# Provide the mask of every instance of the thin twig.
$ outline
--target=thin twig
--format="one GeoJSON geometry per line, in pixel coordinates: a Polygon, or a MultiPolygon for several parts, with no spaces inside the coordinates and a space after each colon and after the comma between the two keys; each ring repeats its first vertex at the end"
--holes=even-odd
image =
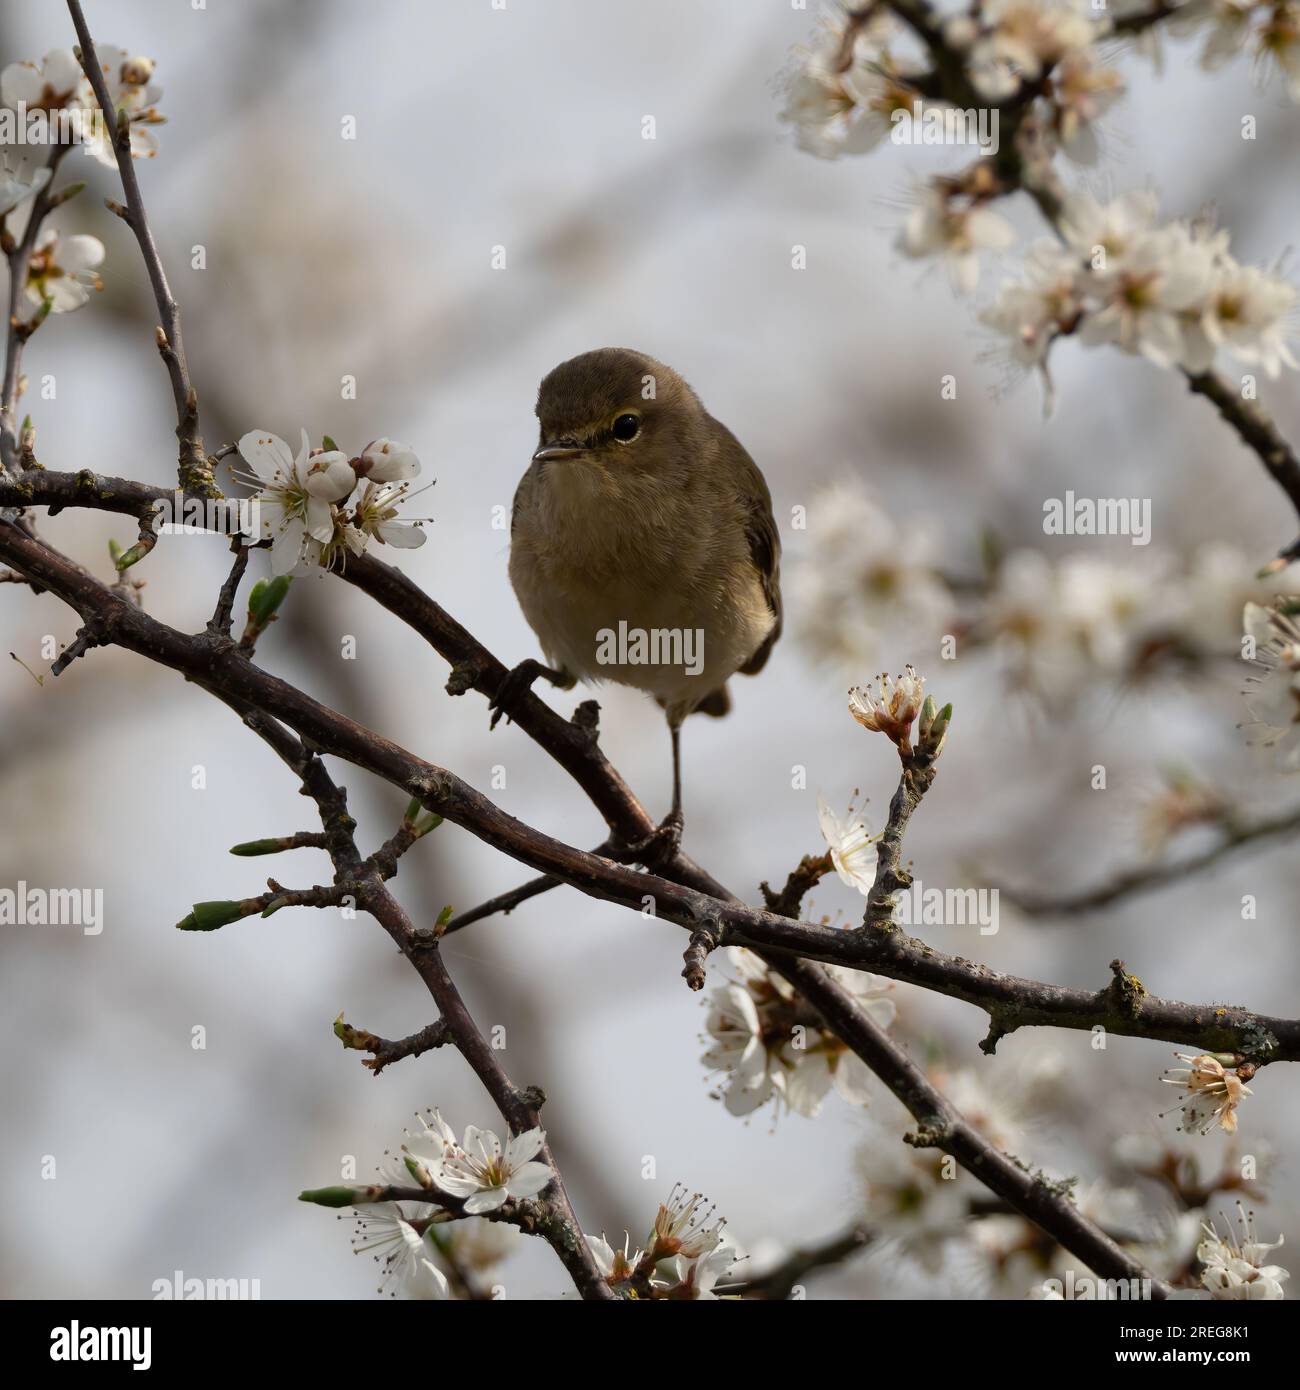
{"type": "Polygon", "coordinates": [[[238,588],[249,563],[249,548],[236,538],[231,544],[234,556],[231,569],[220,590],[215,610],[207,626],[208,633],[216,635],[231,636],[234,603],[238,588]]]}
{"type": "Polygon", "coordinates": [[[103,114],[113,147],[126,201],[128,222],[138,242],[160,317],[158,346],[171,380],[177,418],[177,436],[179,441],[178,480],[182,491],[216,494],[212,469],[206,460],[199,431],[197,396],[190,379],[183,341],[180,308],[173,296],[148,219],[134,165],[128,122],[119,122],[79,0],[68,0],[68,9],[79,40],[81,63],[103,114]]]}
{"type": "Polygon", "coordinates": [[[796,1248],[777,1266],[760,1276],[718,1288],[718,1293],[754,1300],[781,1301],[789,1299],[793,1291],[812,1273],[844,1263],[867,1248],[871,1244],[872,1234],[867,1227],[859,1224],[851,1227],[845,1232],[818,1245],[796,1248]]]}
{"type": "Polygon", "coordinates": [[[1232,828],[1220,843],[1196,855],[1172,862],[1137,867],[1119,874],[1106,882],[1074,894],[1054,895],[1037,895],[1000,887],[1001,896],[1027,916],[1073,916],[1105,907],[1127,897],[1155,890],[1202,871],[1238,849],[1256,845],[1262,840],[1300,829],[1300,808],[1250,824],[1232,828]]]}
{"type": "Polygon", "coordinates": [[[543,875],[528,881],[516,888],[496,896],[452,918],[444,929],[444,935],[449,935],[498,913],[508,915],[523,903],[561,885],[561,880],[549,875],[543,875]]]}
{"type": "Polygon", "coordinates": [[[22,238],[8,256],[9,286],[5,366],[3,386],[0,390],[0,469],[8,471],[16,467],[18,448],[18,402],[20,391],[22,350],[31,335],[23,315],[30,261],[40,229],[53,203],[52,186],[55,174],[69,147],[56,144],[51,150],[47,161],[50,177],[44,188],[34,198],[22,238]]]}
{"type": "Polygon", "coordinates": [[[377,1077],[386,1066],[407,1057],[415,1057],[453,1042],[446,1020],[441,1017],[413,1034],[399,1040],[388,1040],[363,1029],[359,1029],[344,1023],[341,1015],[335,1026],[335,1031],[348,1049],[372,1053],[371,1057],[363,1061],[363,1065],[372,1070],[377,1077]]]}

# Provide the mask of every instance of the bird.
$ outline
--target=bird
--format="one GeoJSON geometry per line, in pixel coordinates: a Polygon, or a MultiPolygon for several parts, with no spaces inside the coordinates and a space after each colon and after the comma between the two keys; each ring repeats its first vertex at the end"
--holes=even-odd
{"type": "Polygon", "coordinates": [[[676,371],[646,353],[624,348],[599,348],[563,361],[542,379],[536,399],[539,443],[517,488],[512,509],[509,574],[514,591],[547,661],[524,660],[507,675],[498,692],[492,723],[540,676],[561,689],[610,680],[651,694],[666,714],[672,745],[672,807],[653,835],[625,849],[641,863],[657,862],[678,852],[683,829],[680,729],[693,710],[720,717],[731,709],[727,682],[736,672],[753,676],[763,669],[782,630],[779,534],[765,477],[732,432],[708,413],[695,391],[676,371]]]}

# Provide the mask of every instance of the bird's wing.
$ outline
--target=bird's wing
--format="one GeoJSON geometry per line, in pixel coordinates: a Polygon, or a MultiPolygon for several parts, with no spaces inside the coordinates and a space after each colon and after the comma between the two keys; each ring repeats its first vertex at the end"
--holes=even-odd
{"type": "Polygon", "coordinates": [[[775,621],[771,631],[741,670],[745,675],[757,674],[766,663],[772,648],[782,633],[783,612],[780,588],[780,540],[767,487],[758,468],[746,457],[756,485],[749,491],[749,503],[744,522],[745,533],[753,562],[762,586],[763,594],[775,621]]]}
{"type": "Polygon", "coordinates": [[[510,533],[513,538],[517,527],[521,505],[526,502],[526,493],[531,490],[530,485],[533,469],[530,467],[521,478],[514,495],[512,506],[510,533]]]}

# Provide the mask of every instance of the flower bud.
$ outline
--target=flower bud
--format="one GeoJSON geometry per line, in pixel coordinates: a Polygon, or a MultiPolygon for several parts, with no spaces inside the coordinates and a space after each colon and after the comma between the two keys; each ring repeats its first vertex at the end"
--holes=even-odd
{"type": "Polygon", "coordinates": [[[328,1207],[341,1208],[363,1203],[369,1195],[370,1189],[364,1187],[342,1186],[334,1186],[315,1190],[305,1190],[299,1194],[298,1200],[328,1207]]]}
{"type": "Polygon", "coordinates": [[[143,86],[149,83],[155,69],[155,61],[147,57],[139,56],[125,60],[121,66],[120,75],[123,83],[130,86],[143,86]]]}
{"type": "Polygon", "coordinates": [[[176,924],[178,930],[201,931],[210,931],[241,919],[245,914],[242,902],[228,900],[216,900],[193,904],[190,914],[176,924]]]}

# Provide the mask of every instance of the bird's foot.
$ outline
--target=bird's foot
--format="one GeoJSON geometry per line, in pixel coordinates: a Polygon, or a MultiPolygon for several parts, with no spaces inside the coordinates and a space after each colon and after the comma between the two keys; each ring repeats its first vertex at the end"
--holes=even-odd
{"type": "Polygon", "coordinates": [[[651,834],[635,842],[614,844],[608,851],[609,857],[623,863],[639,863],[651,871],[672,861],[679,851],[684,828],[684,822],[681,810],[670,813],[651,834]]]}
{"type": "Polygon", "coordinates": [[[489,705],[491,712],[490,729],[494,729],[504,713],[510,722],[518,702],[538,678],[546,678],[551,684],[564,688],[571,686],[573,682],[565,673],[553,669],[534,659],[525,659],[508,672],[501,682],[489,705]]]}

